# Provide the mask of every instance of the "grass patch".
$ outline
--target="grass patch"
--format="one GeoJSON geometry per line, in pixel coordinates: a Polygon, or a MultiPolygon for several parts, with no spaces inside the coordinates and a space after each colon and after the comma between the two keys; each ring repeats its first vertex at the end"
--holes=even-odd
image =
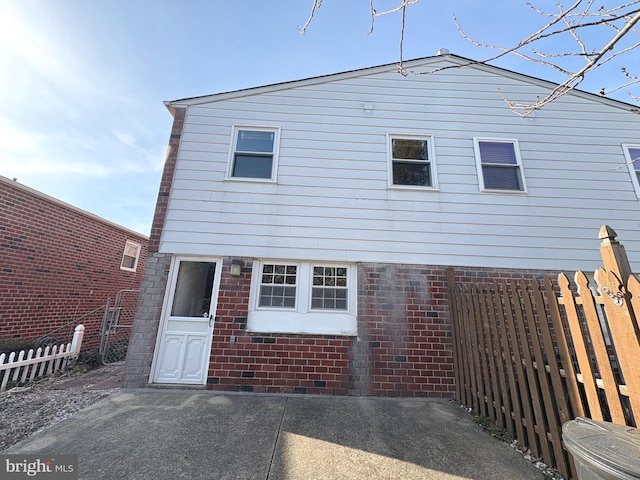
{"type": "Polygon", "coordinates": [[[476,424],[478,424],[484,431],[488,433],[493,437],[502,441],[511,442],[513,439],[509,432],[505,429],[500,427],[488,417],[478,415],[474,415],[473,417],[476,424]]]}

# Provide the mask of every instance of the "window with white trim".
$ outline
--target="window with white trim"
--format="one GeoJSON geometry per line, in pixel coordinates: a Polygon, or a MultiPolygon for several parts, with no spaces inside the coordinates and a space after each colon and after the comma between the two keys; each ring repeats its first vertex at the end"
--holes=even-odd
{"type": "Polygon", "coordinates": [[[633,145],[623,144],[623,148],[626,162],[625,162],[628,167],[636,195],[640,200],[640,145],[633,145]]]}
{"type": "Polygon", "coordinates": [[[474,138],[474,147],[479,180],[480,191],[497,191],[526,192],[526,186],[519,149],[518,141],[509,139],[494,139],[474,138]]]}
{"type": "Polygon", "coordinates": [[[274,180],[277,166],[277,155],[279,143],[279,128],[243,127],[235,126],[233,130],[233,139],[227,175],[228,178],[241,179],[274,180]]]}
{"type": "Polygon", "coordinates": [[[348,303],[348,271],[347,267],[323,266],[314,265],[312,269],[313,278],[311,292],[311,310],[342,310],[347,311],[348,303]]]}
{"type": "Polygon", "coordinates": [[[259,261],[255,260],[253,264],[250,302],[247,323],[247,331],[259,332],[312,333],[317,334],[356,335],[357,267],[353,264],[313,262],[259,261]]]}
{"type": "Polygon", "coordinates": [[[387,149],[389,161],[389,182],[390,186],[398,187],[437,188],[437,179],[435,159],[433,151],[433,140],[431,136],[422,135],[387,134],[387,149]]]}
{"type": "Polygon", "coordinates": [[[268,307],[295,308],[297,277],[297,265],[293,265],[269,263],[264,263],[261,270],[260,291],[258,303],[258,307],[268,307]]]}
{"type": "Polygon", "coordinates": [[[130,241],[126,241],[120,268],[123,270],[134,272],[136,271],[141,248],[141,245],[130,241]]]}

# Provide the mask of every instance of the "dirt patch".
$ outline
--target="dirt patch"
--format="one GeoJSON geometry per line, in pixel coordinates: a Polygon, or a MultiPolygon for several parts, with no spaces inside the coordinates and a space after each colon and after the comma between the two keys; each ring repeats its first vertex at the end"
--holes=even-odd
{"type": "Polygon", "coordinates": [[[117,391],[122,374],[122,366],[109,366],[87,371],[83,368],[73,370],[23,386],[13,388],[0,394],[0,450],[4,450],[35,433],[70,416],[117,391]]]}

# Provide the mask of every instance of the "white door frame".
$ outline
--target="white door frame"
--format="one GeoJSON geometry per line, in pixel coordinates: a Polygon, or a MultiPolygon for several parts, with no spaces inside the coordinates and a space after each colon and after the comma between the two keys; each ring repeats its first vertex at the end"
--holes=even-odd
{"type": "MultiPolygon", "coordinates": [[[[159,322],[159,327],[156,340],[151,368],[148,383],[154,383],[158,366],[161,341],[166,328],[170,310],[176,286],[176,282],[180,263],[184,261],[199,262],[210,262],[216,264],[215,268],[212,295],[210,304],[209,313],[212,317],[211,324],[206,341],[209,346],[203,359],[205,371],[208,369],[208,361],[210,354],[218,302],[219,290],[223,261],[221,257],[200,256],[190,255],[172,255],[159,322]]],[[[201,385],[206,384],[207,376],[205,372],[201,385]]]]}

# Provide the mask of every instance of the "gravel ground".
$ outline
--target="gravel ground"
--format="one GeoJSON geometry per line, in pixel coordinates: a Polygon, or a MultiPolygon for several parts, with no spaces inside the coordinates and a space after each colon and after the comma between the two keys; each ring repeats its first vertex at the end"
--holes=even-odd
{"type": "Polygon", "coordinates": [[[121,376],[121,369],[110,367],[102,367],[91,371],[78,371],[65,373],[41,380],[22,387],[15,387],[0,394],[0,451],[4,450],[42,429],[58,422],[119,390],[113,387],[121,376]]]}

